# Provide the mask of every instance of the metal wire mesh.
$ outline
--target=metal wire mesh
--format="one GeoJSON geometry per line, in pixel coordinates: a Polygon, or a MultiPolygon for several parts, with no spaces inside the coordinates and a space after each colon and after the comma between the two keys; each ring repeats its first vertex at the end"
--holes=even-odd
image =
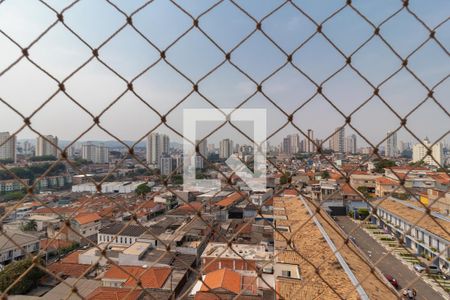
{"type": "MultiPolygon", "coordinates": [[[[209,106],[219,109],[214,98],[207,95],[202,89],[203,83],[224,65],[230,67],[252,83],[254,88],[248,97],[233,107],[237,109],[245,106],[257,94],[270,103],[281,113],[283,124],[271,132],[267,141],[287,128],[293,128],[315,146],[316,151],[310,158],[326,161],[346,184],[350,183],[350,176],[368,161],[375,159],[383,159],[378,150],[389,136],[376,144],[352,122],[354,116],[372,102],[378,99],[398,120],[398,126],[391,134],[404,130],[427,149],[427,154],[448,176],[448,171],[433,157],[431,148],[449,133],[448,126],[440,138],[430,146],[424,144],[408,123],[409,117],[427,103],[432,102],[448,117],[445,100],[436,98],[435,90],[447,83],[448,74],[431,86],[410,67],[409,61],[427,45],[432,42],[439,47],[447,57],[449,53],[444,42],[438,38],[438,33],[447,24],[448,18],[431,28],[412,8],[409,1],[398,1],[398,9],[390,13],[378,22],[371,21],[352,1],[346,1],[321,21],[315,20],[299,1],[282,1],[261,17],[254,17],[242,1],[215,1],[199,14],[193,14],[179,1],[168,1],[163,4],[172,6],[192,22],[165,47],[158,46],[143,29],[135,24],[136,19],[144,10],[151,10],[156,1],[143,1],[142,5],[130,12],[123,10],[119,2],[110,0],[105,1],[122,19],[121,26],[112,29],[105,40],[98,45],[93,45],[64,19],[69,12],[85,1],[73,1],[61,10],[49,1],[38,0],[44,7],[54,14],[53,22],[28,44],[19,43],[14,36],[0,28],[0,35],[16,46],[22,53],[0,71],[0,78],[13,70],[22,60],[30,63],[54,82],[53,92],[47,99],[40,99],[41,105],[29,115],[21,113],[6,97],[0,96],[0,102],[23,120],[22,126],[0,145],[5,145],[23,130],[27,128],[57,148],[61,154],[35,182],[27,182],[1,162],[0,167],[26,188],[28,194],[8,209],[2,217],[2,222],[25,202],[32,200],[45,207],[65,223],[41,251],[25,252],[33,263],[1,294],[5,297],[31,272],[37,268],[58,282],[63,282],[69,289],[68,298],[75,294],[82,298],[77,284],[90,273],[101,269],[100,261],[105,259],[110,266],[115,266],[133,279],[135,284],[124,292],[123,298],[131,297],[136,290],[142,292],[142,297],[152,299],[157,297],[154,291],[144,288],[140,277],[144,274],[134,274],[109,257],[108,250],[114,239],[109,240],[102,248],[72,228],[72,220],[93,199],[85,198],[75,210],[65,215],[35,195],[39,182],[62,162],[81,175],[88,175],[77,163],[70,159],[67,152],[73,145],[95,127],[123,145],[128,151],[128,156],[121,158],[105,177],[97,180],[87,177],[96,187],[98,196],[102,194],[102,187],[129,157],[148,171],[153,171],[135,152],[135,147],[149,135],[164,126],[183,140],[183,134],[168,122],[170,115],[193,95],[199,96],[209,106]],[[372,148],[372,154],[352,169],[344,171],[324,151],[324,145],[339,129],[320,142],[311,138],[294,117],[319,95],[327,103],[346,121],[340,126],[350,128],[372,148]],[[33,119],[61,93],[91,118],[90,125],[75,138],[69,145],[62,149],[33,126],[33,119]],[[55,27],[61,26],[90,51],[89,56],[60,80],[32,57],[32,51],[55,27]],[[94,62],[99,63],[115,75],[123,84],[123,90],[98,114],[91,112],[67,87],[68,81],[94,62]],[[69,231],[83,243],[98,250],[100,255],[97,261],[84,270],[77,280],[69,283],[57,273],[52,272],[42,259],[42,254],[62,234],[69,231]],[[158,122],[139,139],[130,146],[123,139],[103,125],[102,121],[108,112],[120,102],[126,94],[132,94],[158,118],[158,122]],[[191,86],[190,90],[165,112],[159,108],[159,103],[150,103],[135,87],[136,82],[160,63],[165,64],[191,86]],[[102,51],[125,30],[131,30],[160,57],[140,67],[140,71],[129,79],[116,69],[115,65],[102,57],[102,51]],[[219,62],[196,79],[177,65],[170,52],[185,37],[194,32],[212,43],[221,57],[219,62]],[[254,26],[229,49],[221,46],[220,38],[208,33],[208,23],[203,21],[219,7],[226,2],[240,12],[254,26]],[[305,78],[314,86],[315,92],[300,105],[291,110],[283,108],[277,96],[270,95],[265,90],[266,84],[289,66],[305,78]],[[265,25],[273,15],[284,9],[300,14],[316,29],[290,52],[277,43],[277,38],[265,30],[265,25]],[[283,58],[283,62],[262,78],[255,78],[251,71],[241,66],[235,58],[248,41],[257,34],[262,35],[269,45],[278,51],[283,58]],[[314,79],[294,58],[318,36],[325,40],[327,46],[335,50],[341,58],[342,64],[323,80],[314,79]],[[371,95],[350,113],[345,113],[336,100],[336,96],[328,92],[324,85],[349,68],[372,89],[371,95]],[[352,63],[352,58],[374,39],[386,46],[399,62],[390,73],[377,84],[352,63]],[[399,72],[408,72],[417,83],[427,91],[427,96],[406,114],[399,113],[392,103],[381,91],[399,72]],[[384,25],[402,13],[407,14],[428,33],[428,38],[404,55],[389,42],[384,33],[384,25]],[[363,26],[369,26],[372,32],[366,40],[359,42],[353,51],[344,51],[326,30],[327,26],[345,11],[355,12],[363,26]]],[[[358,251],[350,238],[352,234],[365,225],[362,221],[349,233],[345,233],[331,220],[323,207],[291,181],[295,174],[290,174],[275,160],[269,159],[268,163],[287,178],[287,183],[278,185],[275,190],[276,203],[290,205],[288,199],[281,197],[286,189],[295,190],[301,197],[306,217],[291,225],[293,230],[287,234],[279,229],[274,222],[264,222],[285,245],[284,249],[277,249],[271,262],[284,255],[292,254],[302,262],[300,268],[312,268],[316,276],[302,278],[302,283],[292,283],[294,292],[274,287],[263,275],[262,269],[266,266],[252,267],[257,276],[253,279],[264,283],[276,298],[319,298],[330,297],[338,299],[354,298],[358,289],[374,278],[393,292],[389,296],[401,297],[389,287],[388,283],[375,267],[395,250],[387,251],[378,261],[373,262],[358,251]],[[343,251],[348,251],[359,257],[369,272],[358,279],[358,283],[349,291],[343,290],[327,276],[327,270],[321,267],[336,260],[336,255],[343,251]],[[320,253],[312,255],[301,247],[297,237],[306,238],[312,223],[319,219],[329,235],[334,237],[336,249],[319,263],[316,258],[320,253]],[[319,294],[308,294],[307,284],[318,284],[317,279],[326,286],[319,294]]],[[[198,279],[209,288],[203,276],[208,268],[219,260],[226,251],[231,251],[244,262],[246,257],[232,246],[241,232],[256,219],[266,220],[261,206],[257,207],[257,216],[246,220],[239,230],[228,236],[224,234],[219,225],[206,210],[207,202],[198,208],[183,198],[171,182],[180,167],[166,177],[160,176],[163,189],[146,196],[150,199],[167,192],[177,196],[195,214],[194,218],[206,224],[211,240],[226,243],[222,253],[205,265],[194,266],[181,258],[171,249],[175,236],[168,242],[163,240],[139,219],[138,213],[145,204],[145,200],[130,208],[127,204],[109,195],[105,197],[115,209],[128,213],[130,218],[114,237],[119,236],[132,225],[139,226],[165,249],[165,254],[156,259],[149,268],[156,266],[167,256],[181,265],[196,279],[186,283],[186,287],[177,294],[172,290],[168,298],[186,298],[198,279]]],[[[448,236],[449,228],[439,222],[431,209],[441,198],[436,199],[427,205],[421,202],[417,191],[405,185],[405,178],[420,164],[416,164],[405,174],[397,174],[394,168],[387,167],[398,180],[399,184],[392,192],[404,190],[423,208],[422,217],[416,220],[403,235],[395,237],[400,246],[412,256],[412,252],[404,243],[404,238],[424,219],[435,224],[448,236]]],[[[249,195],[241,192],[232,182],[232,178],[198,150],[198,145],[227,124],[253,143],[253,140],[239,126],[228,119],[200,141],[188,141],[197,146],[197,155],[201,156],[208,167],[226,178],[227,189],[241,194],[244,200],[251,204],[249,195]]],[[[384,196],[375,203],[349,185],[369,206],[371,210],[365,221],[375,217],[381,219],[379,209],[388,196],[384,196]]],[[[2,235],[20,250],[22,245],[2,227],[2,235]]],[[[246,289],[242,289],[234,298],[245,298],[246,289]]],[[[403,288],[412,287],[423,274],[403,288]]],[[[442,257],[449,251],[448,247],[439,252],[442,257]]],[[[2,0],[0,4],[0,10],[9,1],[2,0]]],[[[296,217],[286,212],[288,220],[296,217]]],[[[212,297],[215,292],[211,288],[208,295],[212,297]]]]}

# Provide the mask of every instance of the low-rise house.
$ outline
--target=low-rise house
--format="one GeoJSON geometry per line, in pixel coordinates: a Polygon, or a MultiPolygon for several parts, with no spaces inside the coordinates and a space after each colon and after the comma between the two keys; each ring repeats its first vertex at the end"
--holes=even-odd
{"type": "Polygon", "coordinates": [[[264,291],[258,289],[259,280],[257,279],[256,274],[248,274],[244,275],[226,268],[210,272],[203,276],[202,281],[199,280],[192,290],[190,294],[194,296],[194,300],[219,299],[235,299],[235,298],[247,300],[260,299],[269,299],[274,297],[273,291],[267,289],[264,291]]]}
{"type": "Polygon", "coordinates": [[[39,238],[36,236],[17,231],[4,230],[6,234],[11,238],[8,239],[4,234],[0,235],[0,265],[6,265],[14,261],[23,259],[26,255],[26,253],[36,253],[40,250],[40,245],[39,238]],[[15,242],[14,243],[10,240],[11,239],[15,242]],[[21,247],[19,249],[17,245],[21,247]]]}
{"type": "Polygon", "coordinates": [[[219,269],[228,268],[235,271],[254,271],[261,269],[265,272],[271,273],[273,270],[273,266],[271,263],[273,260],[273,252],[266,251],[266,247],[263,245],[239,244],[232,243],[233,250],[225,243],[209,242],[201,257],[201,260],[206,272],[214,271],[219,269]]]}
{"type": "Polygon", "coordinates": [[[377,197],[384,197],[392,195],[392,196],[397,195],[403,195],[405,194],[405,190],[400,184],[398,180],[396,180],[386,177],[381,177],[376,179],[376,189],[375,193],[377,197]]]}
{"type": "Polygon", "coordinates": [[[80,214],[71,219],[71,230],[68,231],[68,236],[69,240],[74,241],[79,243],[84,241],[83,237],[85,238],[97,235],[100,229],[101,225],[101,216],[96,213],[88,213],[84,214],[80,214]]]}
{"type": "Polygon", "coordinates": [[[450,267],[450,235],[444,228],[450,228],[450,219],[432,211],[431,213],[433,217],[430,217],[423,208],[405,201],[389,198],[380,202],[377,209],[377,217],[373,216],[373,222],[395,234],[399,238],[403,237],[405,246],[409,248],[417,254],[426,257],[432,262],[446,268],[450,267]]]}
{"type": "MultiPolygon", "coordinates": [[[[25,186],[19,181],[15,179],[11,179],[9,180],[0,180],[0,192],[3,193],[18,191],[24,190],[23,189],[27,186],[25,186]]],[[[20,179],[27,185],[29,184],[29,180],[27,179],[20,179]]]]}
{"type": "Polygon", "coordinates": [[[98,231],[98,235],[97,239],[98,243],[109,243],[113,245],[125,245],[129,246],[136,242],[146,231],[144,227],[139,225],[122,223],[115,223],[108,226],[102,228],[98,231]]]}

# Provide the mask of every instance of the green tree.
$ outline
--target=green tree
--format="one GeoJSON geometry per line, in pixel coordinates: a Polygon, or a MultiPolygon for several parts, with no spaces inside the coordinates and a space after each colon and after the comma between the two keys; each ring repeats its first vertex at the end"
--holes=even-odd
{"type": "Polygon", "coordinates": [[[330,176],[329,172],[325,170],[325,172],[324,170],[321,174],[322,179],[329,179],[330,177],[330,176]]]}
{"type": "Polygon", "coordinates": [[[42,156],[37,156],[30,158],[30,161],[36,162],[43,161],[55,161],[58,159],[55,156],[51,155],[46,155],[42,156]]]}
{"type": "Polygon", "coordinates": [[[389,160],[385,159],[383,159],[375,162],[375,169],[374,171],[378,173],[384,173],[384,168],[394,167],[396,165],[394,161],[389,160]]]}
{"type": "Polygon", "coordinates": [[[146,184],[148,183],[143,183],[136,187],[135,192],[137,195],[142,196],[144,197],[147,193],[151,192],[151,188],[146,184]]]}
{"type": "Polygon", "coordinates": [[[23,226],[23,230],[26,231],[37,231],[37,224],[35,220],[30,220],[24,225],[23,226]]]}
{"type": "MultiPolygon", "coordinates": [[[[5,291],[8,287],[14,283],[14,281],[27,271],[32,265],[32,261],[31,258],[29,258],[19,261],[13,262],[6,266],[0,273],[0,290],[1,292],[5,291]]],[[[9,290],[8,294],[25,294],[35,287],[37,286],[39,279],[45,274],[39,268],[35,267],[29,270],[23,278],[19,281],[9,290]]]]}

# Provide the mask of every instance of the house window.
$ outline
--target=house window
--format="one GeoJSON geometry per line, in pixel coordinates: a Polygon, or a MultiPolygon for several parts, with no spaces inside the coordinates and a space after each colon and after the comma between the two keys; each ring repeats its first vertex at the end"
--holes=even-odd
{"type": "Polygon", "coordinates": [[[123,243],[123,240],[121,236],[120,239],[120,243],[123,243]]]}
{"type": "Polygon", "coordinates": [[[291,277],[291,271],[287,270],[282,270],[282,276],[285,277],[291,277]]]}

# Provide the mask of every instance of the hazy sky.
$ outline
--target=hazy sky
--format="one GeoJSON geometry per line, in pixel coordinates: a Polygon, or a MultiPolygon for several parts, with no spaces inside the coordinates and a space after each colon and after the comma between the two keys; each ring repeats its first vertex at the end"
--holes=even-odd
{"type": "MultiPolygon", "coordinates": [[[[61,81],[91,57],[90,49],[59,23],[29,49],[30,59],[61,81]]],[[[25,115],[29,115],[57,90],[57,84],[25,58],[0,77],[0,97],[25,115]]],[[[98,61],[94,59],[65,83],[67,93],[96,116],[126,89],[126,84],[98,61]]],[[[125,23],[125,17],[104,0],[82,0],[64,13],[64,22],[95,49],[125,23]]],[[[0,29],[23,47],[28,47],[56,18],[55,13],[36,0],[7,0],[0,4],[0,29]]],[[[160,57],[159,53],[128,25],[99,51],[100,58],[126,79],[131,80],[160,57]]],[[[135,91],[150,105],[163,114],[192,91],[192,84],[162,60],[134,82],[135,91]]],[[[133,24],[162,51],[192,25],[192,19],[167,0],[155,0],[133,17],[133,24]]],[[[197,81],[225,59],[223,53],[198,30],[194,29],[166,51],[167,60],[193,81],[197,81]]],[[[93,119],[61,92],[32,118],[32,126],[41,133],[57,135],[62,139],[74,139],[91,125],[93,119]]],[[[137,140],[159,123],[159,117],[129,91],[101,117],[101,124],[122,139],[137,140]]],[[[255,28],[255,23],[229,1],[225,1],[199,19],[199,26],[227,53],[255,28]]],[[[259,83],[286,62],[286,56],[259,31],[231,53],[231,60],[259,83]]],[[[199,84],[199,91],[219,107],[233,108],[254,93],[257,86],[227,62],[199,84]]],[[[263,21],[262,28],[285,52],[291,53],[316,30],[316,26],[289,3],[263,21]]],[[[290,64],[263,83],[263,92],[287,112],[293,111],[315,94],[316,87],[290,64]]],[[[319,84],[345,64],[345,59],[319,34],[293,55],[294,64],[319,84]]],[[[323,92],[345,114],[352,112],[372,94],[373,89],[348,66],[323,85],[323,92]]],[[[373,29],[349,7],[323,25],[323,32],[348,56],[373,34],[373,29]]],[[[352,57],[352,64],[376,86],[401,66],[401,62],[379,38],[375,37],[352,57]]],[[[429,32],[410,14],[404,10],[381,26],[381,34],[403,58],[427,39],[429,32]]],[[[403,117],[427,96],[427,91],[404,69],[380,87],[380,95],[403,117]]],[[[399,120],[378,98],[374,98],[352,117],[352,124],[376,144],[400,124],[399,120]]],[[[294,122],[304,130],[312,128],[318,138],[328,137],[335,128],[344,124],[344,118],[319,95],[294,114],[294,122]]],[[[450,69],[449,55],[432,40],[409,58],[408,65],[426,85],[430,88],[447,76],[450,69]]],[[[408,127],[420,137],[428,136],[433,141],[450,130],[450,116],[429,100],[408,118],[408,127]]],[[[431,28],[444,21],[450,13],[450,0],[411,0],[410,7],[431,28]]],[[[363,1],[353,1],[354,5],[374,23],[378,24],[403,5],[401,1],[389,0],[363,1]]],[[[346,2],[336,0],[293,1],[315,20],[321,22],[346,2]]],[[[268,108],[268,132],[272,132],[286,122],[286,117],[261,94],[257,93],[242,107],[249,108],[268,108]]],[[[167,118],[169,124],[181,132],[182,108],[211,108],[203,98],[194,92],[184,103],[176,108],[167,118]]],[[[243,0],[237,2],[258,21],[283,1],[243,0]]],[[[0,73],[21,55],[20,49],[0,33],[0,73]]],[[[23,124],[22,119],[0,102],[0,131],[15,131],[23,124]]],[[[185,0],[176,2],[194,16],[198,16],[216,1],[185,0]]],[[[435,88],[435,97],[448,112],[450,108],[450,78],[435,88]]],[[[450,20],[437,29],[436,36],[449,51],[450,45],[450,20]]],[[[128,14],[146,1],[116,0],[115,4],[128,14]]],[[[80,140],[113,139],[97,127],[80,140]]],[[[212,140],[227,137],[240,141],[237,132],[226,128],[213,136],[212,140]]],[[[60,11],[72,1],[46,0],[48,4],[60,11]]],[[[291,125],[270,140],[277,144],[283,135],[295,131],[291,125]]],[[[403,128],[398,134],[398,140],[413,141],[412,137],[403,128]]],[[[217,124],[204,124],[198,128],[204,133],[217,124]]],[[[24,130],[18,138],[34,137],[32,132],[24,130]]],[[[158,132],[170,132],[163,127],[158,132]]]]}

